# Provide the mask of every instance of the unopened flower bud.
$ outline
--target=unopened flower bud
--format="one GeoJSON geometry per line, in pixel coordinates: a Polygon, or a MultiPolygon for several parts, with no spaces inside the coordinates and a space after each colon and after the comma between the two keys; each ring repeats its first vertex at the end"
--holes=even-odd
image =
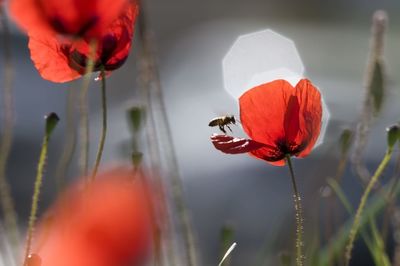
{"type": "Polygon", "coordinates": [[[399,125],[395,124],[387,128],[387,140],[389,149],[392,149],[398,140],[400,135],[400,129],[399,125]]]}
{"type": "Polygon", "coordinates": [[[56,113],[53,112],[45,116],[46,124],[46,133],[49,137],[51,135],[54,129],[58,123],[60,119],[56,113]]]}

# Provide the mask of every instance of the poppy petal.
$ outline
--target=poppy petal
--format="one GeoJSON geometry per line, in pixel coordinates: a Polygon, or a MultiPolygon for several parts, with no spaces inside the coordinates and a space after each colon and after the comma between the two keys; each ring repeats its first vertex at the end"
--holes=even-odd
{"type": "Polygon", "coordinates": [[[314,146],[319,136],[321,127],[322,119],[322,108],[321,95],[319,91],[312,84],[308,79],[302,79],[296,86],[296,95],[298,99],[300,104],[299,117],[299,129],[298,134],[293,141],[300,144],[301,150],[296,156],[303,158],[309,154],[314,146]]]}
{"type": "Polygon", "coordinates": [[[130,1],[126,0],[84,0],[86,1],[77,0],[12,0],[10,4],[11,14],[19,25],[25,30],[29,32],[41,32],[50,30],[57,33],[62,34],[72,35],[90,38],[101,36],[106,28],[118,17],[130,1]]]}
{"type": "MultiPolygon", "coordinates": [[[[97,28],[92,32],[96,35],[104,34],[110,24],[121,15],[122,12],[126,12],[126,8],[131,8],[127,6],[137,6],[137,0],[104,0],[100,1],[96,0],[92,0],[96,4],[97,14],[100,18],[97,28]]],[[[75,0],[75,2],[81,3],[88,1],[75,0]]],[[[90,4],[85,3],[88,9],[92,8],[90,4]]]]}
{"type": "Polygon", "coordinates": [[[295,91],[291,84],[284,80],[277,80],[260,85],[249,90],[242,95],[239,100],[241,121],[245,132],[254,140],[268,145],[272,147],[278,148],[278,144],[285,141],[285,116],[288,105],[291,98],[295,93],[295,91]]]}
{"type": "Polygon", "coordinates": [[[89,189],[82,189],[82,183],[70,188],[65,191],[51,208],[46,217],[42,219],[35,234],[35,239],[32,250],[41,257],[42,266],[99,266],[122,265],[145,265],[144,261],[150,253],[151,229],[151,218],[150,201],[153,194],[151,187],[146,187],[140,182],[141,178],[146,178],[133,173],[128,169],[120,169],[99,175],[95,181],[91,183],[89,189]]]}
{"type": "Polygon", "coordinates": [[[250,154],[258,159],[260,159],[267,162],[268,163],[275,166],[284,166],[286,163],[283,153],[281,156],[277,157],[272,154],[271,153],[271,149],[269,148],[261,148],[250,152],[250,154]]]}
{"type": "Polygon", "coordinates": [[[265,146],[265,145],[249,139],[237,138],[231,136],[225,135],[219,135],[215,134],[211,136],[211,140],[216,149],[228,154],[234,154],[247,153],[261,148],[265,146]]]}
{"type": "Polygon", "coordinates": [[[134,30],[134,26],[138,13],[139,9],[137,4],[133,2],[129,7],[126,12],[111,24],[107,31],[107,35],[103,39],[103,55],[107,54],[107,43],[106,41],[110,39],[110,37],[116,41],[116,47],[113,49],[111,54],[106,58],[104,63],[107,70],[113,70],[120,67],[124,63],[128,56],[131,48],[134,30]]]}
{"type": "Polygon", "coordinates": [[[11,0],[9,6],[10,14],[14,21],[25,31],[33,32],[42,31],[48,32],[51,31],[51,25],[46,22],[41,12],[40,7],[36,1],[30,0],[11,0]]]}
{"type": "Polygon", "coordinates": [[[48,34],[41,34],[37,33],[37,34],[30,35],[29,42],[29,47],[32,61],[33,61],[36,68],[44,79],[54,82],[65,82],[73,80],[79,78],[81,75],[76,71],[71,68],[68,63],[68,59],[62,51],[62,45],[56,36],[48,34]]]}
{"type": "MultiPolygon", "coordinates": [[[[284,128],[286,143],[291,143],[291,140],[295,140],[299,133],[300,127],[300,108],[299,99],[294,95],[290,95],[288,100],[287,107],[284,117],[284,128]]],[[[296,143],[295,141],[294,144],[296,143]]]]}

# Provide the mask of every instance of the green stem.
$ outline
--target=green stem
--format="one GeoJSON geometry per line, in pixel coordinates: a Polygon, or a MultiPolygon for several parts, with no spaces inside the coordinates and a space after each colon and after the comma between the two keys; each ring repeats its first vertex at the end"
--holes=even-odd
{"type": "Polygon", "coordinates": [[[31,246],[34,230],[35,223],[37,218],[38,205],[41,188],[43,179],[43,175],[47,157],[48,147],[48,143],[52,133],[56,125],[59,120],[58,116],[54,113],[49,114],[51,115],[46,116],[46,129],[41,148],[39,160],[37,167],[37,172],[34,185],[34,193],[33,191],[31,210],[28,222],[27,239],[25,253],[24,262],[24,266],[27,262],[27,260],[30,253],[31,246]]]}
{"type": "Polygon", "coordinates": [[[17,222],[17,216],[14,205],[14,202],[12,198],[10,186],[6,177],[6,168],[13,140],[13,132],[15,116],[14,98],[12,85],[13,81],[13,67],[11,57],[10,32],[8,23],[4,8],[4,5],[0,5],[0,12],[1,24],[3,32],[3,41],[4,51],[3,55],[4,59],[4,81],[2,94],[3,102],[3,130],[0,142],[0,200],[4,215],[4,220],[7,234],[10,241],[15,249],[18,249],[19,243],[19,232],[17,222]]]}
{"type": "MultiPolygon", "coordinates": [[[[347,220],[344,224],[331,239],[321,250],[319,254],[320,259],[318,265],[323,266],[328,265],[330,261],[342,254],[343,250],[346,245],[348,238],[349,233],[352,225],[352,218],[351,220],[347,220]],[[332,249],[332,254],[331,256],[327,250],[332,249]]],[[[365,226],[369,223],[368,217],[374,217],[378,215],[387,205],[387,199],[383,198],[381,194],[378,194],[373,196],[369,203],[368,208],[365,210],[364,215],[361,216],[359,230],[365,226]]],[[[394,182],[391,182],[383,187],[383,191],[388,192],[391,188],[394,182]]],[[[395,195],[400,195],[400,188],[399,183],[395,189],[395,195]]]]}
{"type": "Polygon", "coordinates": [[[291,179],[294,193],[293,197],[294,199],[294,204],[296,215],[295,213],[296,221],[296,265],[298,266],[302,266],[304,265],[305,257],[303,254],[303,216],[301,202],[301,198],[298,190],[292,165],[290,155],[286,155],[286,159],[290,172],[291,179]]]}
{"type": "Polygon", "coordinates": [[[59,160],[57,164],[55,176],[57,187],[58,193],[62,190],[64,186],[66,174],[69,166],[73,157],[74,152],[76,147],[76,127],[75,114],[74,110],[76,98],[76,91],[71,88],[68,92],[67,104],[66,111],[66,124],[65,137],[63,151],[59,160]]]}
{"type": "Polygon", "coordinates": [[[89,155],[89,130],[88,107],[88,92],[90,83],[91,75],[94,69],[96,49],[97,49],[97,41],[91,41],[90,46],[90,50],[85,72],[84,80],[83,81],[81,90],[79,107],[80,111],[80,158],[79,162],[82,174],[86,177],[88,175],[89,155]]]}
{"type": "Polygon", "coordinates": [[[94,167],[91,178],[92,182],[95,179],[101,159],[104,148],[107,130],[107,107],[106,86],[106,79],[104,67],[102,67],[101,70],[101,79],[102,87],[101,85],[102,106],[102,129],[99,144],[97,153],[94,167]]]}
{"type": "Polygon", "coordinates": [[[346,266],[350,266],[349,265],[351,259],[351,255],[354,244],[355,239],[360,226],[360,222],[362,215],[364,209],[369,195],[371,191],[377,182],[381,174],[388,164],[391,158],[393,150],[389,148],[386,153],[383,159],[378,167],[376,171],[370,180],[360,200],[359,208],[358,206],[351,229],[349,234],[348,243],[346,247],[345,256],[346,266]]]}

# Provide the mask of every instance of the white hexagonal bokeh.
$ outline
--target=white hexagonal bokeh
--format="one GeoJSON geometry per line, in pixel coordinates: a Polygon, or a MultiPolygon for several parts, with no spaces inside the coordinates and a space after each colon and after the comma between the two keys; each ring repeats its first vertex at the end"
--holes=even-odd
{"type": "Polygon", "coordinates": [[[322,116],[322,120],[320,134],[315,145],[315,147],[316,147],[323,143],[325,135],[330,118],[330,112],[327,105],[326,104],[324,99],[322,96],[322,112],[323,110],[322,116]]]}
{"type": "MultiPolygon", "coordinates": [[[[223,73],[225,90],[233,97],[237,100],[247,90],[259,85],[278,79],[284,79],[295,86],[302,77],[303,79],[304,67],[298,52],[293,41],[269,29],[239,36],[223,59],[223,73]]],[[[315,146],[322,145],[330,117],[330,113],[324,100],[322,97],[322,107],[323,109],[321,131],[315,146]]]]}
{"type": "Polygon", "coordinates": [[[223,59],[223,68],[224,84],[225,88],[230,95],[237,99],[247,90],[249,89],[248,85],[253,77],[258,74],[267,73],[282,68],[301,76],[303,75],[304,67],[293,41],[269,29],[239,36],[223,59]]]}

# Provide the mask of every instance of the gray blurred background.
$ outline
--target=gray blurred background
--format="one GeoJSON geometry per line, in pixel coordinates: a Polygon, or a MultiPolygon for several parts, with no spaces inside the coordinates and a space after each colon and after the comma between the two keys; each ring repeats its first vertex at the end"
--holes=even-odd
{"type": "MultiPolygon", "coordinates": [[[[222,79],[222,58],[239,35],[270,28],[290,38],[295,42],[306,69],[306,74],[321,90],[331,113],[331,118],[323,145],[317,148],[308,159],[293,161],[306,207],[306,230],[314,225],[312,219],[320,205],[320,188],[325,185],[325,178],[334,174],[338,156],[337,141],[343,128],[350,126],[358,119],[364,94],[363,84],[369,45],[371,15],[377,9],[387,10],[390,19],[385,46],[386,67],[388,78],[387,99],[380,120],[375,123],[365,158],[373,169],[383,155],[385,146],[385,127],[399,120],[399,107],[400,57],[400,1],[339,0],[335,1],[309,0],[246,0],[199,0],[150,0],[145,2],[151,28],[155,36],[162,85],[185,192],[200,249],[202,265],[216,265],[219,259],[219,233],[222,225],[229,223],[235,228],[235,240],[239,243],[232,257],[233,265],[275,265],[278,252],[289,249],[294,230],[294,217],[289,176],[286,168],[274,167],[246,155],[228,156],[214,149],[208,137],[217,130],[207,126],[209,120],[216,116],[236,112],[236,102],[224,91],[222,79]],[[261,264],[264,254],[267,259],[261,264]]],[[[55,194],[54,172],[65,138],[65,110],[67,90],[80,89],[80,81],[67,84],[54,84],[41,79],[30,60],[26,37],[13,27],[13,61],[16,69],[15,92],[17,115],[14,144],[7,172],[22,224],[27,217],[44,125],[43,116],[50,111],[57,112],[62,120],[51,143],[41,210],[45,210],[55,194]]],[[[136,78],[136,52],[135,45],[126,64],[108,78],[109,114],[109,128],[102,165],[129,162],[126,148],[130,135],[126,121],[125,110],[134,102],[138,84],[136,78]]],[[[100,84],[93,83],[90,92],[90,117],[92,146],[91,159],[93,163],[100,124],[100,84]]],[[[360,189],[356,181],[346,181],[346,190],[356,198],[360,195],[360,189]]],[[[76,160],[68,175],[72,179],[77,173],[76,160]]],[[[0,68],[4,62],[0,52],[0,68]]],[[[240,132],[240,125],[233,130],[240,132]]]]}

